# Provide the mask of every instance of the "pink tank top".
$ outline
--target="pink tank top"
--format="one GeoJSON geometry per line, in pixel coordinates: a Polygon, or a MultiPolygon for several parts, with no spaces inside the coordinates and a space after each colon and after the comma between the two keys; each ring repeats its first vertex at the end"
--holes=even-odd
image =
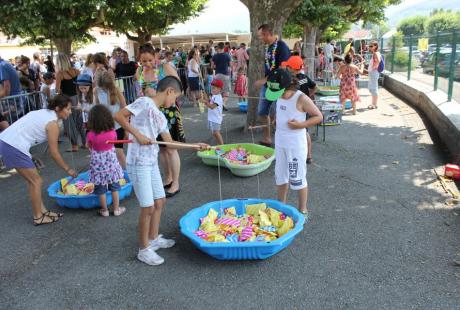
{"type": "Polygon", "coordinates": [[[114,148],[114,144],[107,144],[106,141],[109,140],[116,140],[117,136],[115,129],[110,131],[108,131],[97,134],[95,132],[91,131],[88,133],[87,137],[87,141],[91,149],[97,151],[106,151],[110,150],[114,148]]]}

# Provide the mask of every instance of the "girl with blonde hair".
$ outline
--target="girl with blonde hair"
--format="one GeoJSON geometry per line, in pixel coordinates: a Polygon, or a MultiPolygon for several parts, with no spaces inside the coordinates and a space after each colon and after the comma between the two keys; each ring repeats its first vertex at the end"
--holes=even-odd
{"type": "MultiPolygon", "coordinates": [[[[115,82],[111,74],[107,71],[101,71],[95,76],[97,86],[94,90],[94,102],[97,104],[103,104],[109,109],[113,116],[127,105],[124,97],[120,90],[116,87],[115,82]]],[[[127,168],[126,167],[126,160],[123,148],[123,144],[115,144],[115,149],[118,160],[123,169],[127,168]]],[[[121,140],[125,138],[125,132],[123,128],[115,121],[115,130],[117,134],[117,139],[121,140]]]]}
{"type": "Polygon", "coordinates": [[[75,84],[80,71],[72,67],[69,57],[63,53],[58,53],[56,60],[55,89],[57,94],[63,94],[69,96],[72,102],[71,109],[72,113],[71,116],[63,121],[65,130],[70,138],[72,147],[66,151],[70,152],[74,152],[78,151],[78,136],[80,133],[82,145],[84,149],[86,142],[86,132],[83,126],[83,122],[81,112],[81,110],[77,108],[78,104],[77,92],[75,84]]]}

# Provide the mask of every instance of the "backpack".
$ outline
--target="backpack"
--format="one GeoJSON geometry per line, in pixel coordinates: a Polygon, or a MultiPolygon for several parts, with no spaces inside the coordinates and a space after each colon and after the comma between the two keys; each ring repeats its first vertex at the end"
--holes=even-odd
{"type": "Polygon", "coordinates": [[[385,62],[384,57],[381,53],[381,60],[379,64],[377,69],[379,73],[382,73],[384,71],[385,67],[385,62]]]}

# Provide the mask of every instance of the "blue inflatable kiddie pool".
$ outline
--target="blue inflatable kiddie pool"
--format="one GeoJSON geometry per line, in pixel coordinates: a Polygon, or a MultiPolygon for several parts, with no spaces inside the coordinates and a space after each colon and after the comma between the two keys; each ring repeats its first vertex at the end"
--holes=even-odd
{"type": "Polygon", "coordinates": [[[293,207],[274,200],[249,198],[251,199],[233,199],[211,202],[197,208],[193,209],[181,218],[180,223],[181,233],[191,240],[193,244],[205,253],[219,260],[242,260],[265,259],[276,254],[287,247],[303,229],[305,218],[297,209],[293,207]],[[268,207],[278,210],[291,217],[294,222],[294,228],[284,235],[273,241],[255,242],[234,242],[230,243],[224,242],[209,242],[198,237],[195,232],[199,227],[201,218],[206,216],[211,208],[221,214],[221,210],[232,207],[236,208],[237,214],[242,215],[245,211],[245,206],[251,204],[257,204],[259,203],[266,203],[268,207]]]}
{"type": "MultiPolygon", "coordinates": [[[[73,208],[82,208],[87,209],[100,207],[98,196],[93,194],[85,195],[65,195],[57,193],[61,190],[61,185],[60,180],[53,183],[48,187],[48,193],[49,197],[54,198],[57,204],[62,207],[73,208]]],[[[132,185],[129,179],[127,172],[124,172],[124,178],[126,179],[127,183],[121,187],[119,193],[119,197],[120,201],[130,196],[132,189],[132,185]]],[[[78,175],[78,177],[71,181],[74,183],[80,180],[88,181],[89,177],[88,172],[85,172],[78,175]]],[[[112,204],[112,195],[109,190],[106,195],[107,195],[107,205],[112,204]]],[[[72,178],[70,177],[65,178],[69,180],[72,178]]]]}
{"type": "Polygon", "coordinates": [[[238,102],[239,110],[242,112],[247,112],[248,107],[248,103],[246,102],[238,102]]]}

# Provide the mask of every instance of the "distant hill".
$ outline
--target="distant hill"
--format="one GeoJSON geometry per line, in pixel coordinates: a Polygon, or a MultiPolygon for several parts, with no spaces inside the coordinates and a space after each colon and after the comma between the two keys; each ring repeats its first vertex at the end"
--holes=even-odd
{"type": "Polygon", "coordinates": [[[401,4],[395,6],[391,6],[386,9],[385,15],[388,20],[389,27],[397,26],[400,20],[410,16],[421,15],[429,15],[431,11],[437,8],[442,8],[446,10],[454,10],[452,11],[460,10],[460,0],[441,1],[425,0],[403,0],[401,4]]]}

